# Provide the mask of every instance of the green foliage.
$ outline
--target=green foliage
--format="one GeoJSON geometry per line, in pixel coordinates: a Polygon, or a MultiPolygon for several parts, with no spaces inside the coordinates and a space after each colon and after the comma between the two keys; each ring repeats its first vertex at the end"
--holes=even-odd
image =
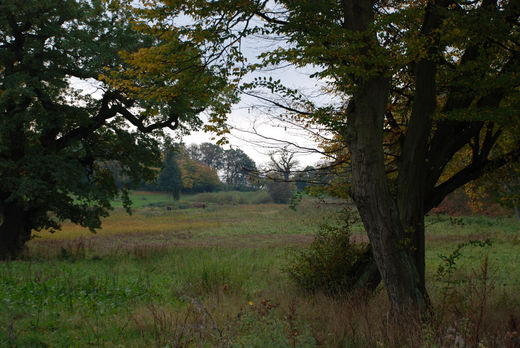
{"type": "Polygon", "coordinates": [[[166,155],[163,168],[159,176],[158,183],[158,188],[162,191],[171,193],[175,200],[179,200],[181,191],[183,187],[182,173],[176,160],[174,151],[169,151],[166,155]]]}
{"type": "Polygon", "coordinates": [[[438,267],[436,276],[439,280],[444,279],[448,277],[453,274],[457,267],[457,261],[462,255],[462,250],[467,247],[479,247],[477,248],[491,247],[492,243],[490,239],[484,240],[470,240],[466,242],[460,243],[457,246],[449,255],[440,255],[442,262],[438,267]]]}
{"type": "Polygon", "coordinates": [[[294,210],[296,210],[296,207],[301,203],[303,199],[307,194],[305,191],[298,190],[298,191],[294,193],[290,201],[289,207],[294,210]]]}
{"type": "Polygon", "coordinates": [[[183,158],[179,160],[179,165],[182,173],[183,191],[185,193],[189,193],[208,192],[215,191],[221,187],[221,183],[217,174],[217,171],[201,163],[195,161],[189,158],[183,158]]]}
{"type": "Polygon", "coordinates": [[[101,218],[108,215],[113,198],[120,195],[125,207],[129,208],[130,202],[127,190],[131,187],[155,179],[157,172],[152,169],[160,166],[159,137],[163,136],[162,128],[187,129],[200,126],[199,113],[207,109],[212,114],[225,113],[228,109],[230,92],[224,68],[202,64],[195,42],[182,41],[181,35],[172,28],[163,32],[146,30],[137,24],[135,13],[114,1],[93,0],[23,1],[6,0],[0,3],[0,158],[0,227],[2,238],[0,245],[0,258],[15,257],[29,238],[31,231],[47,228],[59,229],[61,221],[68,219],[93,230],[100,227],[101,218]],[[166,55],[165,60],[156,59],[158,51],[166,55]],[[117,161],[117,171],[107,166],[117,161]]]}
{"type": "Polygon", "coordinates": [[[144,301],[153,296],[152,289],[148,288],[141,278],[129,282],[120,280],[107,274],[103,277],[85,276],[75,271],[73,267],[68,267],[60,276],[50,276],[37,272],[26,275],[32,277],[30,282],[19,275],[15,276],[1,272],[1,287],[2,295],[0,306],[8,310],[14,307],[24,305],[41,311],[46,307],[66,307],[72,311],[76,307],[82,307],[97,310],[113,311],[132,301],[144,301]]]}
{"type": "Polygon", "coordinates": [[[350,227],[353,221],[350,213],[343,211],[341,219],[335,224],[328,223],[323,225],[316,234],[314,240],[310,246],[301,251],[295,252],[285,270],[302,290],[313,292],[322,291],[329,293],[344,293],[354,289],[360,277],[361,265],[368,261],[367,256],[367,245],[352,242],[350,227]]]}
{"type": "Polygon", "coordinates": [[[291,182],[287,182],[280,180],[268,180],[266,184],[265,184],[267,192],[269,193],[272,199],[275,203],[288,204],[296,191],[296,186],[291,182]]]}

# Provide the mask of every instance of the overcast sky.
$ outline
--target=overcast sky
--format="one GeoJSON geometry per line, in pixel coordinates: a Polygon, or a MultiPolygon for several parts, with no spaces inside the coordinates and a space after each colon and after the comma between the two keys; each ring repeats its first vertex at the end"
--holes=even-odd
{"type": "MultiPolygon", "coordinates": [[[[296,157],[302,168],[308,165],[314,165],[325,158],[312,149],[317,149],[317,143],[313,141],[309,134],[286,123],[281,122],[277,117],[280,111],[270,105],[248,96],[243,96],[241,102],[234,106],[228,118],[228,122],[232,133],[228,136],[229,144],[224,147],[234,147],[243,149],[260,167],[269,161],[269,154],[289,144],[289,150],[296,153],[296,157]]],[[[254,77],[261,76],[271,77],[275,80],[281,80],[285,86],[302,91],[309,96],[322,94],[318,81],[309,77],[314,71],[307,69],[296,69],[291,66],[261,72],[256,72],[252,75],[246,76],[244,81],[251,81],[254,77]]],[[[261,37],[255,37],[242,40],[241,48],[250,63],[256,61],[256,56],[262,52],[284,43],[279,40],[271,41],[261,37]]],[[[199,131],[183,137],[182,141],[187,145],[208,142],[215,143],[214,134],[199,131]]],[[[72,81],[73,87],[81,89],[87,94],[102,97],[98,82],[76,80],[72,81]]],[[[328,96],[314,99],[313,101],[329,103],[328,96]]]]}
{"type": "MultiPolygon", "coordinates": [[[[278,117],[280,110],[257,99],[247,96],[242,96],[240,103],[234,106],[228,122],[231,127],[231,134],[228,138],[231,147],[239,147],[251,157],[259,166],[268,162],[270,153],[290,143],[289,150],[294,151],[301,167],[312,165],[323,160],[323,156],[311,149],[317,149],[317,143],[311,139],[309,134],[286,123],[280,121],[278,117]],[[253,134],[257,132],[260,136],[253,134]]],[[[253,74],[245,77],[245,81],[250,81],[255,77],[262,76],[271,77],[275,80],[281,80],[286,87],[299,90],[309,96],[323,95],[318,81],[309,77],[314,71],[310,69],[297,69],[292,66],[287,66],[282,68],[271,69],[253,74]]],[[[256,61],[256,56],[265,50],[272,49],[281,44],[279,40],[271,41],[258,37],[242,40],[242,51],[250,63],[256,61]]],[[[183,140],[186,144],[206,142],[216,142],[211,139],[213,135],[202,132],[195,132],[189,136],[185,136],[183,140]]],[[[330,97],[324,96],[312,98],[319,103],[330,103],[330,97]]]]}

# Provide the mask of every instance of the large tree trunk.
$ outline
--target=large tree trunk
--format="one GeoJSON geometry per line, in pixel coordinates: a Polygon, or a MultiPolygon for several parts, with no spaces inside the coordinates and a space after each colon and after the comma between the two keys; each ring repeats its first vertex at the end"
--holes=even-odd
{"type": "MultiPolygon", "coordinates": [[[[425,274],[426,276],[425,251],[425,237],[424,214],[423,209],[419,210],[417,206],[414,206],[412,199],[406,203],[407,207],[403,209],[401,205],[399,208],[402,218],[403,216],[402,210],[406,210],[414,213],[407,216],[406,219],[401,219],[405,235],[404,244],[407,245],[412,255],[414,264],[418,275],[417,283],[417,287],[424,302],[422,303],[421,311],[426,310],[430,305],[429,296],[426,287],[425,274]]],[[[422,208],[423,205],[418,206],[422,208]]]]}
{"type": "Polygon", "coordinates": [[[23,250],[25,244],[30,238],[31,234],[31,230],[26,212],[21,208],[15,205],[6,204],[3,210],[3,216],[0,227],[0,260],[7,260],[17,258],[23,250]]]}
{"type": "MultiPolygon", "coordinates": [[[[385,72],[380,70],[380,75],[359,81],[355,94],[351,100],[347,114],[347,129],[344,135],[348,145],[351,157],[352,173],[352,194],[372,245],[374,257],[382,277],[395,314],[399,315],[411,308],[419,313],[425,310],[429,303],[425,285],[425,232],[424,228],[425,198],[428,189],[426,176],[428,172],[425,159],[432,122],[431,116],[436,108],[435,90],[436,63],[426,59],[415,64],[415,98],[398,167],[399,174],[395,191],[391,191],[385,170],[385,162],[383,148],[384,117],[388,100],[390,80],[384,76],[385,72]]],[[[368,44],[378,45],[375,37],[370,38],[369,25],[373,20],[373,7],[376,1],[356,0],[343,0],[343,8],[345,16],[344,25],[345,29],[368,34],[368,44]]],[[[437,29],[441,22],[434,2],[427,6],[421,33],[426,37],[437,29]]],[[[429,49],[434,57],[439,45],[433,44],[429,49]]],[[[368,70],[374,70],[374,66],[368,66],[368,70]]]]}
{"type": "Polygon", "coordinates": [[[424,299],[428,300],[425,284],[425,231],[424,224],[426,185],[428,172],[426,158],[428,142],[432,124],[431,116],[434,112],[436,107],[435,86],[436,65],[429,61],[421,61],[416,68],[416,90],[412,112],[399,161],[397,187],[397,203],[401,221],[412,251],[416,268],[419,275],[419,288],[424,299]]]}
{"type": "Polygon", "coordinates": [[[371,243],[375,260],[377,264],[392,306],[392,313],[398,317],[405,314],[410,310],[420,312],[427,306],[421,283],[421,278],[416,266],[411,246],[402,224],[398,207],[390,189],[385,170],[383,150],[383,124],[389,89],[389,80],[384,77],[376,77],[365,81],[360,85],[347,110],[348,124],[344,135],[350,149],[352,169],[352,197],[357,207],[371,243]]]}

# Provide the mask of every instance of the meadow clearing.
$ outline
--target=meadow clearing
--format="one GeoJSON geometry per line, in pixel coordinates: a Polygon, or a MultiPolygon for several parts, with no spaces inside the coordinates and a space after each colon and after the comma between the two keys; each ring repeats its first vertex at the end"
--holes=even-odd
{"type": "MultiPolygon", "coordinates": [[[[172,202],[167,195],[137,192],[132,195],[134,210],[130,217],[120,206],[103,223],[103,228],[95,234],[83,228],[66,223],[61,231],[53,234],[46,232],[36,233],[21,261],[0,263],[0,346],[13,347],[377,347],[448,347],[462,338],[467,346],[484,347],[518,347],[518,326],[520,322],[520,223],[515,217],[462,217],[428,216],[427,221],[427,271],[434,312],[427,324],[419,323],[404,334],[394,330],[386,315],[388,304],[382,287],[369,299],[340,297],[335,298],[319,293],[308,294],[298,289],[284,270],[296,251],[306,247],[321,224],[332,220],[343,203],[336,200],[322,201],[306,197],[294,210],[285,205],[272,204],[262,193],[220,193],[181,197],[181,202],[172,202]],[[460,254],[453,253],[462,242],[491,239],[491,246],[467,246],[460,249],[460,254]]],[[[352,226],[353,238],[360,242],[367,240],[359,223],[352,226]]]]}

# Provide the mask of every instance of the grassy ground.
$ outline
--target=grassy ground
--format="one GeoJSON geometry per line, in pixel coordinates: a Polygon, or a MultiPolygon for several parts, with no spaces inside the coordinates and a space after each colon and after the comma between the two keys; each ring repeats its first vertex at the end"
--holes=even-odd
{"type": "MultiPolygon", "coordinates": [[[[221,199],[232,204],[222,204],[213,196],[184,197],[181,205],[174,205],[165,195],[136,193],[133,197],[138,206],[130,217],[120,208],[104,221],[103,228],[95,235],[74,225],[65,224],[63,231],[53,234],[43,232],[30,242],[24,260],[0,264],[0,346],[35,347],[181,347],[185,346],[280,347],[419,347],[453,346],[455,339],[463,339],[471,346],[477,346],[477,341],[486,347],[514,347],[515,332],[520,316],[520,301],[517,295],[520,288],[520,223],[512,218],[467,217],[463,218],[428,217],[427,238],[428,285],[434,307],[434,314],[428,325],[418,325],[404,333],[394,330],[386,315],[388,306],[383,288],[367,302],[358,298],[334,299],[321,294],[306,294],[297,290],[282,270],[288,259],[289,250],[307,245],[320,224],[331,219],[338,204],[325,205],[307,199],[294,211],[285,206],[270,204],[237,204],[264,200],[251,194],[221,199]],[[467,246],[461,249],[461,255],[454,258],[449,272],[439,273],[438,268],[461,242],[488,238],[494,241],[490,247],[467,246]],[[171,212],[165,206],[175,207],[171,212]]],[[[364,240],[359,225],[354,227],[355,239],[364,240]]]]}

